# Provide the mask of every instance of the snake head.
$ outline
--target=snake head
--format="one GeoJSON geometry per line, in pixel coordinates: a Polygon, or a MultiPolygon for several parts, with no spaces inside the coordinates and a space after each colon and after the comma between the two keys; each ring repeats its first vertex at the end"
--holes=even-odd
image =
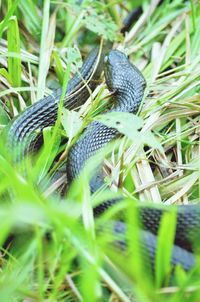
{"type": "Polygon", "coordinates": [[[125,54],[117,50],[111,50],[107,56],[105,56],[104,61],[104,71],[107,85],[110,91],[120,92],[120,90],[122,91],[130,83],[131,86],[136,89],[139,87],[144,90],[146,86],[146,82],[142,74],[138,69],[137,67],[130,63],[130,62],[125,54]]]}

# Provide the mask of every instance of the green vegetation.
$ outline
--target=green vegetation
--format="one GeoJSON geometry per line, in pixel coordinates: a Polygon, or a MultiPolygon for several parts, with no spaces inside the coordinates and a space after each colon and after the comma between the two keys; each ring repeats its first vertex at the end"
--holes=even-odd
{"type": "Polygon", "coordinates": [[[0,129],[2,134],[0,140],[0,241],[1,249],[0,298],[1,302],[22,301],[84,301],[88,302],[101,301],[183,302],[185,301],[196,302],[200,301],[200,270],[199,255],[197,251],[197,263],[193,270],[187,273],[179,266],[171,273],[170,257],[175,230],[176,216],[174,212],[164,215],[160,227],[154,275],[150,272],[148,260],[143,261],[139,240],[139,232],[137,214],[137,202],[144,202],[174,204],[199,202],[200,189],[199,134],[200,100],[200,1],[164,0],[160,5],[158,0],[147,1],[100,1],[84,0],[81,5],[75,0],[58,1],[38,0],[8,0],[0,2],[0,129]],[[110,125],[115,125],[116,114],[107,118],[99,114],[105,106],[110,97],[105,84],[99,85],[89,100],[76,112],[63,111],[63,116],[53,128],[44,130],[44,146],[33,159],[27,158],[25,162],[27,174],[22,173],[22,162],[14,166],[12,162],[12,154],[8,154],[5,145],[4,127],[16,116],[27,107],[60,86],[65,90],[70,75],[74,74],[81,65],[82,59],[94,45],[99,45],[101,39],[114,41],[114,46],[128,54],[131,60],[143,73],[147,81],[143,105],[140,109],[139,117],[123,113],[119,118],[123,129],[119,129],[125,136],[110,145],[89,162],[80,176],[71,186],[62,200],[57,192],[58,186],[66,182],[62,175],[58,180],[49,180],[54,172],[65,160],[69,149],[78,137],[80,130],[93,119],[98,119],[110,125]],[[89,181],[92,173],[104,157],[108,178],[114,189],[99,192],[91,196],[89,189],[89,181]],[[127,237],[129,244],[125,251],[110,243],[115,240],[110,228],[110,222],[120,217],[127,223],[127,237]],[[120,32],[122,21],[129,11],[138,5],[142,5],[143,13],[124,37],[120,32]],[[122,194],[125,200],[109,209],[101,216],[94,219],[92,209],[95,204],[122,194]],[[69,137],[68,143],[64,145],[60,141],[65,137],[69,137]],[[116,194],[116,184],[120,188],[116,194]]]}

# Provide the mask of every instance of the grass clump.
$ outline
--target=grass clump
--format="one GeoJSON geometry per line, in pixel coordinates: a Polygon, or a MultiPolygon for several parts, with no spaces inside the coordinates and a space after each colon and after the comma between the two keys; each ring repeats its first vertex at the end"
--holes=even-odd
{"type": "MultiPolygon", "coordinates": [[[[199,48],[200,8],[198,1],[166,0],[138,1],[142,6],[142,13],[125,35],[120,34],[123,19],[133,7],[132,1],[57,1],[9,0],[0,3],[1,12],[0,35],[0,117],[1,137],[0,160],[0,233],[1,255],[0,296],[2,301],[157,301],[198,301],[200,293],[199,272],[199,252],[196,252],[196,265],[192,271],[186,272],[180,267],[176,267],[172,274],[169,260],[175,231],[176,218],[174,212],[163,217],[159,237],[157,257],[153,272],[146,257],[143,261],[137,215],[137,202],[163,203],[168,205],[198,203],[200,193],[199,168],[200,56],[199,48]],[[94,117],[106,106],[104,101],[110,96],[104,84],[99,85],[85,104],[75,113],[65,112],[63,119],[64,123],[56,129],[44,129],[44,149],[34,157],[35,166],[28,157],[26,164],[28,168],[26,178],[21,171],[20,163],[14,167],[5,147],[4,127],[27,107],[60,86],[66,87],[70,71],[73,75],[81,65],[82,59],[94,45],[99,45],[102,38],[113,41],[114,47],[123,51],[130,56],[130,60],[142,71],[147,81],[144,100],[138,118],[125,115],[119,117],[124,127],[124,138],[110,145],[92,160],[62,199],[55,191],[67,181],[63,175],[49,184],[48,180],[58,165],[52,166],[55,159],[65,160],[68,149],[78,137],[80,129],[93,119],[103,120],[103,116],[94,117]],[[126,197],[125,201],[114,206],[102,216],[94,220],[92,209],[93,205],[117,195],[116,192],[105,191],[91,196],[89,189],[89,180],[98,163],[106,156],[105,167],[114,191],[119,187],[120,194],[126,197]],[[119,249],[113,244],[113,234],[109,229],[113,220],[122,216],[127,226],[128,247],[119,249]],[[130,123],[134,124],[137,140],[131,137],[130,123]],[[60,139],[69,136],[67,147],[60,144],[60,139]],[[66,134],[65,128],[70,129],[75,122],[75,126],[71,132],[66,134]]],[[[114,124],[116,117],[111,116],[109,122],[114,124]]],[[[123,238],[119,242],[123,247],[123,238]]]]}

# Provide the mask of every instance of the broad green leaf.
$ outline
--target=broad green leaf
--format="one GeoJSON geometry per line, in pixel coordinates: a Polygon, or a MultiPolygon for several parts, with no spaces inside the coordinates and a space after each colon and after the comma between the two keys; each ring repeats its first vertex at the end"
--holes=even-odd
{"type": "Polygon", "coordinates": [[[71,66],[71,68],[73,73],[76,73],[79,67],[80,68],[82,65],[82,60],[80,51],[77,46],[73,46],[75,47],[69,47],[65,50],[67,50],[67,59],[66,57],[67,64],[70,64],[71,66]]]}
{"type": "Polygon", "coordinates": [[[61,122],[65,130],[66,134],[70,141],[73,139],[80,130],[82,126],[83,122],[80,117],[78,112],[72,111],[66,110],[68,109],[63,108],[62,111],[61,122]]]}
{"type": "Polygon", "coordinates": [[[115,128],[121,133],[125,135],[129,136],[131,131],[135,132],[143,126],[143,120],[139,117],[133,114],[126,112],[109,112],[103,115],[97,116],[96,120],[106,125],[106,126],[115,128]]]}
{"type": "Polygon", "coordinates": [[[119,37],[119,35],[117,29],[117,25],[110,19],[105,18],[105,15],[101,14],[98,14],[94,11],[90,10],[90,14],[87,15],[84,20],[84,25],[90,30],[94,32],[99,35],[103,36],[106,39],[108,39],[112,41],[117,39],[115,38],[119,37]]]}
{"type": "Polygon", "coordinates": [[[125,135],[131,140],[137,144],[144,144],[156,149],[158,149],[162,152],[162,147],[155,137],[152,132],[148,131],[144,132],[140,132],[138,131],[143,125],[143,120],[139,117],[131,113],[125,112],[110,112],[103,115],[97,116],[96,120],[103,123],[104,124],[109,127],[112,127],[116,129],[121,133],[125,135]]]}
{"type": "Polygon", "coordinates": [[[163,149],[162,145],[160,143],[156,138],[154,134],[150,131],[146,131],[146,132],[139,133],[141,134],[141,138],[144,144],[149,146],[150,147],[154,148],[152,149],[157,149],[161,151],[162,152],[164,152],[163,149]]]}

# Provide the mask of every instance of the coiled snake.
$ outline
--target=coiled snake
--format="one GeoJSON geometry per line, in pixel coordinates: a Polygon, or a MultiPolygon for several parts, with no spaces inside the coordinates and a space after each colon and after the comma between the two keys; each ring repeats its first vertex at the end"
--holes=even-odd
{"type": "MultiPolygon", "coordinates": [[[[115,101],[114,111],[136,112],[141,102],[145,86],[145,79],[139,70],[129,62],[128,58],[122,53],[116,50],[111,50],[104,60],[104,71],[107,85],[109,90],[113,92],[115,101]]],[[[7,136],[7,145],[10,150],[19,149],[17,158],[20,159],[29,151],[34,144],[35,136],[35,130],[39,128],[42,129],[47,126],[55,123],[57,115],[58,103],[61,92],[60,90],[52,95],[45,98],[30,107],[25,111],[14,121],[9,130],[7,136]]],[[[70,181],[77,177],[87,160],[101,148],[118,135],[118,131],[114,128],[110,128],[94,120],[86,129],[83,134],[72,148],[68,156],[67,171],[68,177],[70,181]]],[[[181,264],[184,269],[188,270],[194,266],[195,258],[192,252],[192,242],[191,238],[195,237],[200,224],[200,207],[197,205],[181,206],[177,207],[177,224],[175,238],[171,259],[172,265],[181,264]]],[[[80,71],[81,77],[77,74],[69,83],[65,100],[64,106],[72,109],[84,103],[89,94],[87,87],[83,85],[82,77],[86,81],[92,76],[88,84],[92,91],[96,86],[102,70],[104,54],[103,52],[101,56],[97,67],[98,50],[96,48],[85,61],[80,71]]],[[[152,261],[154,261],[156,249],[156,235],[158,231],[161,217],[170,208],[155,208],[144,206],[146,207],[139,207],[139,213],[143,226],[146,231],[142,231],[142,239],[143,248],[148,250],[152,261]]],[[[96,191],[104,182],[101,173],[98,177],[93,179],[90,184],[92,192],[96,191]]],[[[125,232],[126,226],[121,222],[115,222],[113,229],[115,235],[122,234],[125,232]]],[[[102,212],[116,201],[109,201],[95,209],[96,213],[102,212]]]]}

